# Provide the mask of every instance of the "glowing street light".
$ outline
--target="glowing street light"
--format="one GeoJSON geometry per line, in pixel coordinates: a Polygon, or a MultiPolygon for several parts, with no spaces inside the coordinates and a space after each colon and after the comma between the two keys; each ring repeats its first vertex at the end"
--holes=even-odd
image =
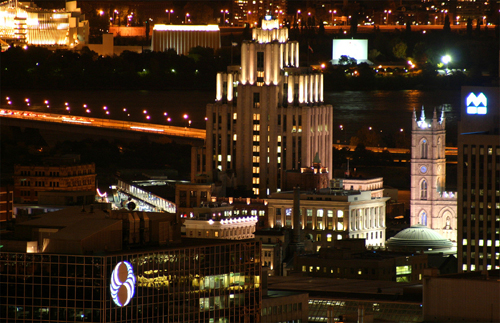
{"type": "Polygon", "coordinates": [[[451,61],[451,57],[448,55],[446,55],[441,58],[442,63],[446,65],[446,72],[448,69],[448,65],[451,61]]]}
{"type": "Polygon", "coordinates": [[[173,9],[166,9],[165,12],[168,13],[168,23],[171,24],[171,14],[175,12],[174,11],[173,9]]]}
{"type": "Polygon", "coordinates": [[[329,12],[331,15],[331,23],[333,26],[333,20],[334,22],[333,17],[335,13],[336,15],[336,10],[329,10],[329,12]]]}
{"type": "Polygon", "coordinates": [[[390,13],[391,15],[392,11],[390,10],[384,10],[384,13],[386,13],[386,24],[389,24],[389,20],[388,17],[390,13]]]}
{"type": "Polygon", "coordinates": [[[185,23],[186,25],[190,16],[189,12],[188,14],[187,12],[185,15],[185,23]]]}
{"type": "Polygon", "coordinates": [[[220,11],[223,15],[223,24],[227,23],[226,22],[225,15],[228,14],[229,14],[229,10],[225,9],[223,9],[220,11]]]}
{"type": "Polygon", "coordinates": [[[298,22],[298,15],[301,14],[301,10],[299,10],[301,9],[297,10],[296,17],[296,22],[298,22]]]}

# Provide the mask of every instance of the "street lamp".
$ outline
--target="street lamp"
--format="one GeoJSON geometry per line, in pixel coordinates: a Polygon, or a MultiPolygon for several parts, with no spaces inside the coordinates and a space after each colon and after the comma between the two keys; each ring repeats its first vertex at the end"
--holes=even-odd
{"type": "Polygon", "coordinates": [[[172,9],[166,9],[165,12],[168,13],[168,23],[171,24],[171,13],[174,13],[174,10],[172,9]]]}
{"type": "Polygon", "coordinates": [[[187,24],[188,19],[190,16],[190,14],[188,13],[186,13],[185,18],[185,24],[187,24]]]}
{"type": "Polygon", "coordinates": [[[301,9],[297,10],[296,17],[296,21],[298,24],[298,15],[301,14],[301,10],[299,10],[301,9]]]}
{"type": "Polygon", "coordinates": [[[229,10],[225,9],[222,9],[221,12],[223,15],[223,24],[227,23],[226,22],[225,15],[228,14],[229,14],[229,10]]]}
{"type": "Polygon", "coordinates": [[[459,25],[459,22],[460,16],[458,16],[456,17],[457,23],[455,24],[459,25]]]}
{"type": "Polygon", "coordinates": [[[388,16],[393,12],[390,10],[384,10],[384,12],[386,15],[386,24],[388,25],[389,23],[388,16]]]}
{"type": "Polygon", "coordinates": [[[333,26],[333,15],[336,14],[336,10],[329,10],[329,12],[331,15],[331,23],[333,26]]]}
{"type": "MultiPolygon", "coordinates": [[[[446,72],[448,69],[448,65],[450,61],[451,63],[451,57],[448,55],[444,55],[446,56],[442,56],[441,60],[444,65],[445,63],[446,67],[446,72]]],[[[447,72],[446,73],[447,75],[447,72]]]]}

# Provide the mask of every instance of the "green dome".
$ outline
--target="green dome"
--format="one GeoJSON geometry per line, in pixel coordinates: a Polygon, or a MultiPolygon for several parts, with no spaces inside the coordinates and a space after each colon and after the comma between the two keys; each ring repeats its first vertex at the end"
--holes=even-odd
{"type": "Polygon", "coordinates": [[[391,250],[412,250],[416,251],[423,250],[445,249],[453,247],[453,243],[447,239],[443,238],[440,234],[424,225],[417,224],[401,231],[387,241],[386,246],[391,250]]]}

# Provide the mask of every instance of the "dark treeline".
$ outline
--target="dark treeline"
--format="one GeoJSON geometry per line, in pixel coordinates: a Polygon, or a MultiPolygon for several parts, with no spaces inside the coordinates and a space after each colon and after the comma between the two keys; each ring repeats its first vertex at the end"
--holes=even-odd
{"type": "Polygon", "coordinates": [[[197,47],[192,49],[189,56],[177,55],[175,51],[138,53],[126,51],[119,56],[100,56],[86,47],[80,52],[61,50],[52,51],[45,48],[30,46],[25,50],[20,47],[12,47],[2,53],[0,57],[2,64],[2,88],[19,89],[124,89],[146,89],[153,90],[186,89],[211,90],[215,88],[215,75],[218,70],[223,70],[228,64],[223,57],[214,54],[213,49],[197,47]]]}
{"type": "MultiPolygon", "coordinates": [[[[448,88],[457,89],[464,85],[486,85],[498,78],[498,54],[499,50],[498,29],[467,30],[461,33],[439,30],[424,32],[411,31],[411,27],[390,33],[382,32],[375,27],[373,32],[360,34],[347,26],[345,31],[327,32],[322,27],[292,26],[289,33],[290,40],[299,40],[301,66],[306,66],[326,63],[325,76],[325,91],[358,90],[384,90],[448,88]],[[368,59],[375,64],[404,64],[409,60],[415,63],[417,72],[407,73],[401,70],[382,76],[366,64],[334,66],[330,64],[332,49],[332,40],[338,38],[368,39],[368,59]],[[452,75],[446,77],[438,76],[442,55],[451,55],[452,61],[448,67],[455,70],[452,75]],[[351,75],[356,70],[356,77],[351,75]]],[[[251,30],[246,28],[242,31],[224,35],[221,40],[223,47],[215,52],[211,49],[198,47],[192,49],[187,56],[177,55],[175,51],[157,52],[145,51],[141,53],[126,51],[119,56],[103,57],[85,47],[81,51],[51,50],[30,45],[26,50],[19,47],[12,47],[0,54],[2,65],[2,88],[19,89],[124,89],[165,90],[172,89],[215,90],[216,72],[224,71],[230,63],[240,64],[240,47],[231,45],[251,38],[251,30]]],[[[117,37],[115,44],[128,45],[126,37],[117,37]]]]}

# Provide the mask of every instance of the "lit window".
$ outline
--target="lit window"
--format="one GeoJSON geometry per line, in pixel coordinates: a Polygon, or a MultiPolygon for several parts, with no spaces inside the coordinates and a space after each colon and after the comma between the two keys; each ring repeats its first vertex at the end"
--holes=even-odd
{"type": "Polygon", "coordinates": [[[277,153],[281,153],[281,146],[278,146],[277,149],[277,153]]]}
{"type": "Polygon", "coordinates": [[[278,136],[278,142],[281,142],[282,139],[281,136],[278,136]]]}
{"type": "Polygon", "coordinates": [[[233,136],[233,140],[236,141],[237,140],[237,136],[235,133],[233,136]]]}
{"type": "Polygon", "coordinates": [[[231,160],[231,155],[227,155],[227,161],[230,162],[231,160]]]}
{"type": "Polygon", "coordinates": [[[233,113],[233,119],[236,120],[237,118],[237,113],[233,113]]]}
{"type": "Polygon", "coordinates": [[[215,231],[214,234],[215,237],[219,237],[219,232],[217,231],[215,231]]]}
{"type": "Polygon", "coordinates": [[[332,235],[331,234],[327,234],[327,241],[330,242],[332,241],[332,235]]]}
{"type": "Polygon", "coordinates": [[[218,161],[221,162],[222,160],[222,156],[220,155],[218,155],[218,161]]]}

